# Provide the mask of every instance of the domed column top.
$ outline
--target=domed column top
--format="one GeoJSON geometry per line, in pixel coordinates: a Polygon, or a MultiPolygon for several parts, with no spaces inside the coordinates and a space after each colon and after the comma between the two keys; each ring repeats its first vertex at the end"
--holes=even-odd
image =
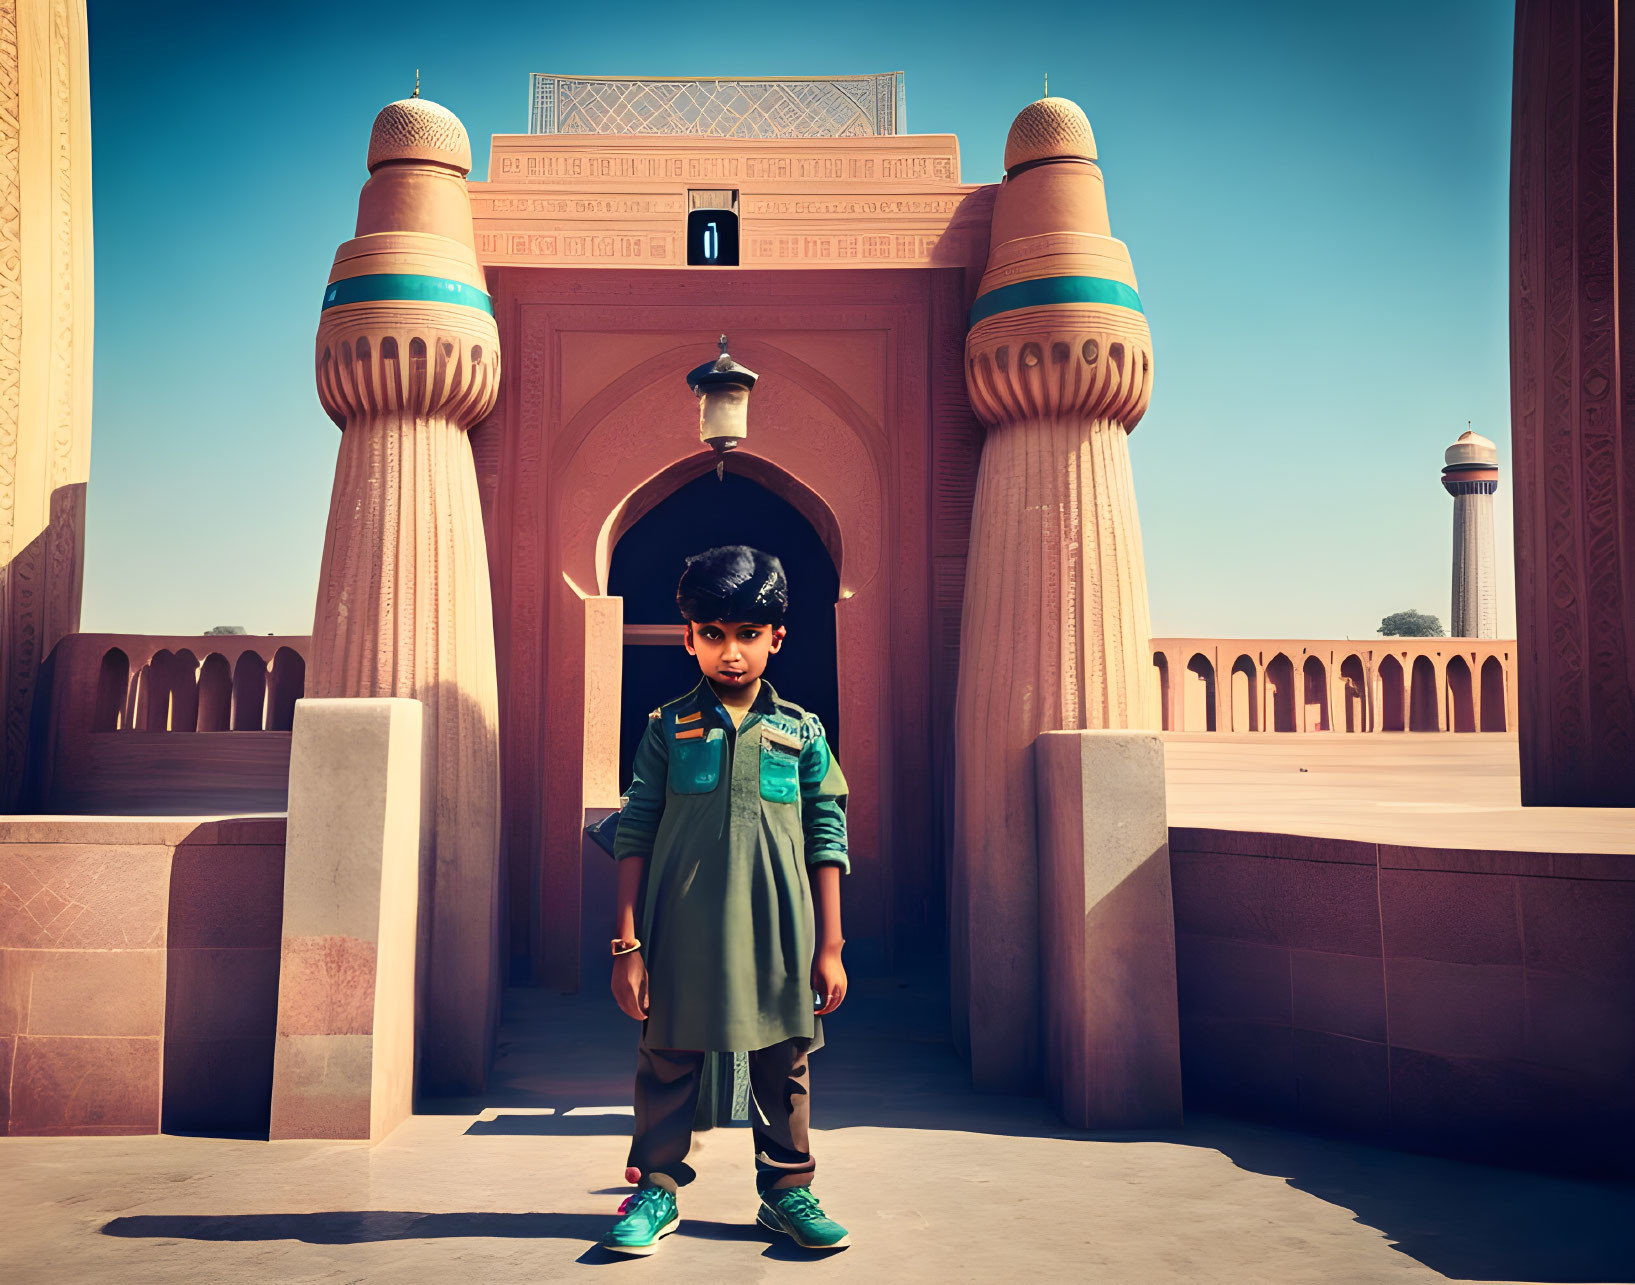
{"type": "Polygon", "coordinates": [[[464,181],[471,168],[470,142],[464,126],[451,111],[437,103],[417,97],[390,103],[379,112],[372,127],[366,164],[371,176],[360,194],[357,234],[360,238],[374,232],[407,231],[446,236],[462,242],[475,261],[468,191],[464,181]]]}
{"type": "Polygon", "coordinates": [[[416,97],[388,104],[375,118],[367,155],[368,179],[361,190],[355,237],[339,246],[324,295],[317,344],[317,376],[321,403],[338,425],[385,410],[444,416],[468,428],[489,412],[497,396],[499,373],[498,337],[484,274],[476,258],[466,177],[471,163],[469,138],[457,116],[437,103],[416,97]]]}
{"type": "Polygon", "coordinates": [[[1150,338],[1127,248],[1110,234],[1104,183],[1092,130],[1081,108],[1066,98],[1044,98],[1023,109],[1011,127],[1005,150],[1006,178],[996,197],[987,267],[971,311],[967,350],[967,386],[976,411],[990,427],[1027,418],[1067,417],[1116,420],[1130,430],[1145,412],[1150,392],[1152,356],[1150,338]]]}
{"type": "Polygon", "coordinates": [[[471,151],[467,131],[452,111],[430,100],[416,96],[387,104],[377,115],[372,127],[366,166],[371,173],[389,162],[416,161],[447,166],[463,177],[471,170],[471,151]]]}
{"type": "Polygon", "coordinates": [[[1451,494],[1491,494],[1496,491],[1499,477],[1497,447],[1491,440],[1467,430],[1445,451],[1445,466],[1441,475],[1442,485],[1451,494]]]}

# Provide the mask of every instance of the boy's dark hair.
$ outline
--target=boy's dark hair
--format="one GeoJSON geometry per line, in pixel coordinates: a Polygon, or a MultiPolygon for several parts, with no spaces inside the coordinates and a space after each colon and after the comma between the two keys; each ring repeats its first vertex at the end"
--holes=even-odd
{"type": "Polygon", "coordinates": [[[788,602],[787,578],[779,558],[743,544],[716,547],[688,558],[677,588],[677,604],[685,620],[703,622],[720,620],[749,622],[781,627],[788,602]]]}

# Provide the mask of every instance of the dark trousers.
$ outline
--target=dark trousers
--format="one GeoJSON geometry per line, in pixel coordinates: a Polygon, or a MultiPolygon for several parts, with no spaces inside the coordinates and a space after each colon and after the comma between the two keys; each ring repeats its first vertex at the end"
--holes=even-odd
{"type": "MultiPolygon", "coordinates": [[[[705,1054],[697,1051],[650,1049],[644,1040],[639,1046],[634,1095],[635,1124],[628,1164],[639,1171],[641,1184],[676,1188],[692,1181],[696,1173],[685,1161],[690,1147],[705,1054]]],[[[809,1151],[809,1039],[796,1037],[748,1054],[751,1097],[750,1111],[759,1190],[810,1184],[816,1165],[809,1151]]]]}

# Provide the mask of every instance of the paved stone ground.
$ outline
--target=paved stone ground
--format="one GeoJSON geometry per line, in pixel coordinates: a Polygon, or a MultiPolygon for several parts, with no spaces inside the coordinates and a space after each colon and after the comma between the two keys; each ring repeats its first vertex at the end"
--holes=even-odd
{"type": "Polygon", "coordinates": [[[1552,852],[1635,853],[1635,824],[1627,808],[1522,808],[1516,737],[1491,734],[1388,733],[1376,735],[1318,734],[1283,735],[1165,733],[1169,825],[1268,831],[1410,845],[1552,852]]]}
{"type": "Polygon", "coordinates": [[[1463,1165],[1206,1118],[1152,1137],[1096,1136],[1065,1132],[1040,1101],[973,1095],[959,1061],[940,1036],[947,1004],[934,983],[854,979],[855,993],[828,1026],[830,1045],[813,1057],[820,1196],[853,1231],[853,1248],[818,1259],[756,1231],[749,1132],[737,1127],[704,1134],[697,1182],[683,1192],[683,1226],[652,1259],[617,1259],[593,1247],[621,1199],[634,1029],[598,992],[572,998],[512,991],[492,1092],[480,1101],[435,1103],[378,1146],[169,1137],[0,1140],[0,1282],[507,1282],[585,1279],[602,1270],[627,1280],[748,1281],[801,1277],[833,1280],[1210,1282],[1629,1281],[1635,1273],[1635,1188],[1463,1165]]]}

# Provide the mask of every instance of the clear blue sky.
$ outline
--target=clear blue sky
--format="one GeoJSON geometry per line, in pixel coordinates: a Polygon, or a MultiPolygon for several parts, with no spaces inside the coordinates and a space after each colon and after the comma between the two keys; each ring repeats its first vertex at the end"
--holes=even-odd
{"type": "Polygon", "coordinates": [[[1451,502],[1436,482],[1443,449],[1469,421],[1500,445],[1501,629],[1511,637],[1506,225],[1512,6],[1497,0],[1380,0],[1369,6],[1287,3],[788,4],[326,3],[148,5],[90,0],[96,279],[95,395],[83,629],[191,633],[235,623],[254,633],[309,633],[338,433],[316,402],[311,361],[319,298],[336,245],[351,235],[370,124],[380,105],[408,94],[418,65],[424,95],[455,110],[472,134],[476,179],[485,178],[489,135],[526,129],[527,74],[828,74],[905,70],[910,129],[958,134],[966,181],[997,181],[1008,122],[1044,86],[1083,105],[1097,134],[1115,231],[1129,245],[1156,343],[1155,397],[1132,443],[1156,634],[1370,636],[1385,613],[1415,606],[1448,620],[1451,502]]]}

